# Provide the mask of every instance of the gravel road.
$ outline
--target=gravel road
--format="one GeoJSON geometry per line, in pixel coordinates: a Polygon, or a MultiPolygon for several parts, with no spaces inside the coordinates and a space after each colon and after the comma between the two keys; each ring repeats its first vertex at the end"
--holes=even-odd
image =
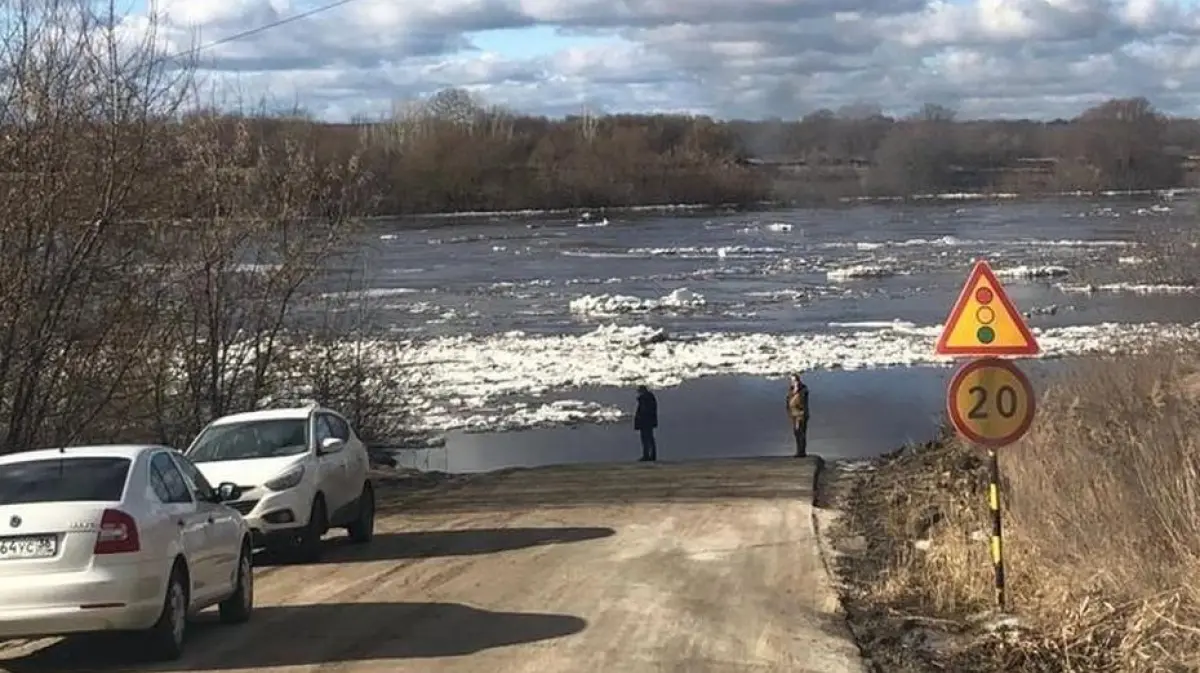
{"type": "Polygon", "coordinates": [[[820,558],[812,521],[813,460],[751,459],[730,461],[554,467],[494,473],[447,485],[391,510],[379,520],[376,539],[367,547],[350,547],[333,532],[323,561],[306,565],[274,565],[266,558],[257,571],[257,610],[250,624],[226,628],[205,613],[194,626],[185,658],[172,664],[140,665],[129,645],[88,639],[28,643],[0,649],[0,673],[187,671],[238,673],[388,673],[719,672],[858,673],[864,669],[841,617],[835,613],[836,598],[820,558]]]}

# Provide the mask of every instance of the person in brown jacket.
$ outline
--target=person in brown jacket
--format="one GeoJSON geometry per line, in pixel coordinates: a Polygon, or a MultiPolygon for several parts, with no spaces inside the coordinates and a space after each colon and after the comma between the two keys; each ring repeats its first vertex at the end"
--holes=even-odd
{"type": "Polygon", "coordinates": [[[806,438],[809,415],[808,388],[801,380],[799,374],[792,374],[787,397],[787,407],[796,444],[796,457],[806,457],[806,448],[807,442],[806,438]]]}

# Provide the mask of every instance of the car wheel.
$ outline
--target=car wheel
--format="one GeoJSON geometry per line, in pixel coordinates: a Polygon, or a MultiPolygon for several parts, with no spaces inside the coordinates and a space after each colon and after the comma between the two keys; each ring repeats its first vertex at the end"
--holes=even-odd
{"type": "Polygon", "coordinates": [[[235,592],[227,599],[219,604],[219,612],[221,621],[227,624],[235,624],[247,622],[250,618],[253,610],[254,594],[254,582],[252,564],[252,553],[249,545],[244,545],[239,557],[235,592]]]}
{"type": "Polygon", "coordinates": [[[359,498],[358,514],[355,520],[346,528],[352,543],[359,544],[369,543],[373,537],[375,518],[376,506],[373,488],[369,482],[365,482],[359,498]]]}
{"type": "Polygon", "coordinates": [[[297,552],[300,559],[306,562],[314,562],[320,559],[322,548],[322,538],[328,527],[327,514],[323,498],[319,496],[314,501],[307,526],[301,533],[297,552]]]}
{"type": "Polygon", "coordinates": [[[147,632],[149,649],[156,659],[165,660],[176,660],[182,656],[187,627],[188,589],[185,572],[182,565],[177,564],[172,570],[168,583],[162,611],[158,620],[147,632]]]}

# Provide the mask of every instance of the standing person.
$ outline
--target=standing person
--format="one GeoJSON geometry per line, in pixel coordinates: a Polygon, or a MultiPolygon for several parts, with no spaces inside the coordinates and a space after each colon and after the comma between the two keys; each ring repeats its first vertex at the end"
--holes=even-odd
{"type": "Polygon", "coordinates": [[[806,438],[809,415],[808,388],[801,380],[799,374],[792,374],[787,397],[787,407],[796,444],[796,457],[807,457],[806,448],[807,442],[806,438]]]}
{"type": "Polygon", "coordinates": [[[639,431],[642,447],[642,456],[639,461],[656,461],[657,456],[654,432],[658,422],[656,397],[648,389],[645,385],[638,385],[637,390],[637,405],[634,418],[634,429],[639,431]]]}

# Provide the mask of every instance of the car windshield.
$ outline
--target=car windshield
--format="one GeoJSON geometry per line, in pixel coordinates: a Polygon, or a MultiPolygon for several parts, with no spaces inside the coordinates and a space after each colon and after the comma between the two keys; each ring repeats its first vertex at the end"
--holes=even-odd
{"type": "Polygon", "coordinates": [[[279,457],[297,455],[306,452],[308,447],[308,419],[272,419],[213,425],[203,431],[185,455],[195,463],[279,457]]]}
{"type": "Polygon", "coordinates": [[[129,459],[113,457],[66,457],[50,459],[0,464],[0,505],[79,501],[93,501],[116,502],[121,500],[131,462],[129,459]]]}

